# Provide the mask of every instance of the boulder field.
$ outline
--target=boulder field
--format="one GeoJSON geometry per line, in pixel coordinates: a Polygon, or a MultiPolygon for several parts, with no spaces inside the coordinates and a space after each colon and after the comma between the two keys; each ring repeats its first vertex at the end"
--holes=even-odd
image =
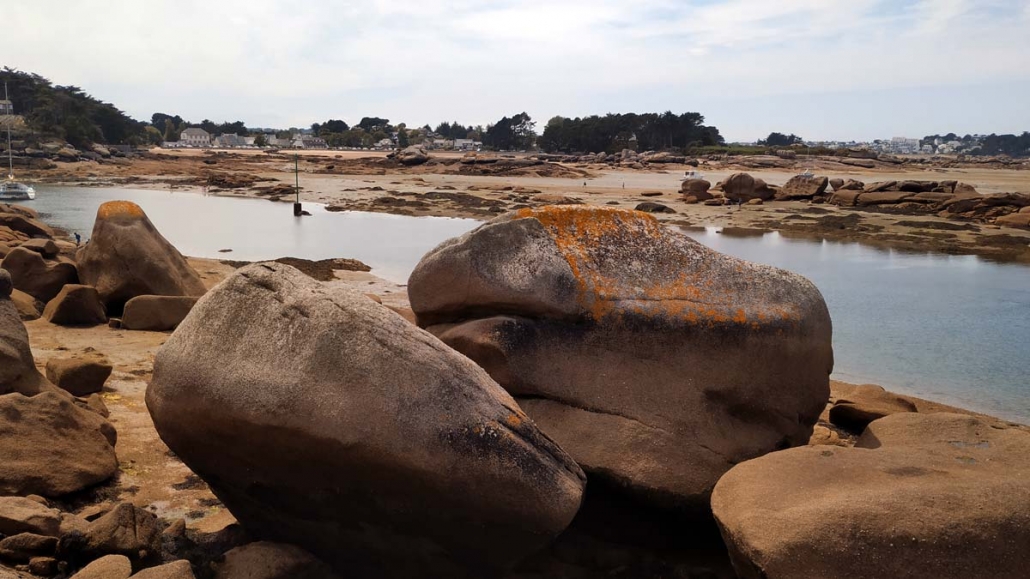
{"type": "Polygon", "coordinates": [[[287,265],[268,263],[244,267],[205,295],[158,353],[146,402],[162,440],[195,472],[203,478],[243,525],[260,538],[298,544],[352,576],[403,577],[490,577],[545,545],[568,525],[579,508],[585,480],[582,470],[524,414],[515,401],[478,366],[388,309],[351,289],[325,286],[287,265]]]}
{"type": "Polygon", "coordinates": [[[475,361],[515,397],[532,419],[574,457],[591,478],[609,483],[653,504],[707,511],[710,492],[721,475],[736,464],[773,451],[806,443],[829,395],[829,374],[832,368],[831,325],[824,299],[810,282],[794,274],[724,256],[660,225],[653,217],[635,211],[568,206],[511,212],[435,249],[425,256],[409,278],[409,296],[418,324],[475,361]]]}

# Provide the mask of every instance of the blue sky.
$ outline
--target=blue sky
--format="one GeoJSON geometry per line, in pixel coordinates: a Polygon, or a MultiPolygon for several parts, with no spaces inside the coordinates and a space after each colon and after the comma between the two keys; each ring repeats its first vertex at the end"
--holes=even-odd
{"type": "Polygon", "coordinates": [[[42,74],[61,84],[74,84],[144,120],[157,110],[195,120],[243,120],[253,126],[301,126],[333,117],[355,122],[363,116],[379,116],[416,125],[449,120],[482,125],[525,109],[542,126],[552,115],[577,116],[610,112],[699,111],[730,140],[754,140],[772,131],[793,132],[810,139],[872,139],[946,132],[1022,132],[1030,126],[1030,0],[314,0],[288,2],[267,0],[35,0],[4,3],[5,37],[0,64],[42,74]]]}

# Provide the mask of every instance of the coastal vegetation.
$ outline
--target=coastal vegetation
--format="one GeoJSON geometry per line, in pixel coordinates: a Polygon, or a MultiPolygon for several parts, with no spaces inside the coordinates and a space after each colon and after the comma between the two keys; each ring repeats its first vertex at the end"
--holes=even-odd
{"type": "Polygon", "coordinates": [[[678,115],[666,110],[666,113],[596,115],[573,119],[557,116],[549,120],[538,143],[545,152],[616,152],[624,149],[647,150],[683,149],[695,146],[723,145],[724,140],[716,127],[704,125],[704,118],[700,113],[690,112],[678,115]]]}

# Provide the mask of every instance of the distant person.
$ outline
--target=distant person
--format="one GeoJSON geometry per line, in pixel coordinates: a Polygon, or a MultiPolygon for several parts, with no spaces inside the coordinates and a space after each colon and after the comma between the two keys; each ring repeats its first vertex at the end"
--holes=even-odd
{"type": "Polygon", "coordinates": [[[74,235],[76,242],[76,246],[80,246],[81,242],[81,236],[77,231],[74,235]]]}

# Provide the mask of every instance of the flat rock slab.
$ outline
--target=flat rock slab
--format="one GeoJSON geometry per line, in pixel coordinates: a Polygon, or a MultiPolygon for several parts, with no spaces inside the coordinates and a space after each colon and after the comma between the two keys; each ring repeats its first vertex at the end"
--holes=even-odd
{"type": "Polygon", "coordinates": [[[889,577],[960,579],[972,577],[1011,579],[1026,577],[1030,563],[1030,432],[1019,428],[1009,428],[967,415],[902,413],[872,422],[853,448],[805,447],[779,452],[736,466],[718,482],[711,504],[738,573],[744,579],[784,579],[802,577],[877,579],[889,577]]]}

